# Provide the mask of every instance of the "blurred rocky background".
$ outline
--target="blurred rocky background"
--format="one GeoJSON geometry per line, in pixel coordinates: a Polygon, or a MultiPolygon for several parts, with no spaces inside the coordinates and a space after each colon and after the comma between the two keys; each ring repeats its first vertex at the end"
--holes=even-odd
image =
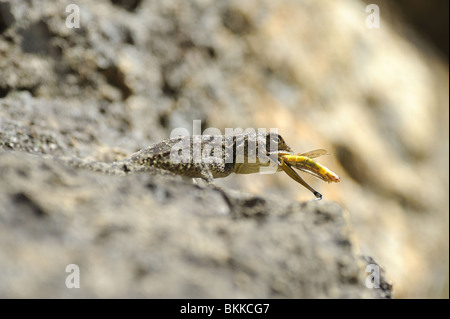
{"type": "Polygon", "coordinates": [[[49,284],[47,279],[71,259],[91,268],[88,293],[79,296],[158,296],[181,297],[371,297],[355,284],[363,279],[355,255],[370,255],[385,268],[396,298],[449,298],[449,149],[448,2],[403,1],[393,4],[387,1],[341,1],[247,0],[243,1],[179,0],[50,1],[0,0],[0,268],[0,295],[10,297],[60,294],[73,297],[55,276],[49,284]],[[308,175],[304,178],[328,200],[338,203],[344,211],[330,203],[295,204],[312,198],[311,194],[284,174],[235,176],[216,181],[221,187],[255,195],[251,201],[230,192],[231,204],[210,190],[195,192],[196,187],[178,180],[138,176],[125,180],[75,171],[24,153],[64,155],[112,161],[168,137],[175,127],[192,128],[192,120],[202,120],[202,128],[276,128],[297,153],[325,147],[332,154],[319,161],[340,175],[341,183],[328,185],[308,175]],[[366,5],[376,3],[380,10],[380,28],[366,28],[366,5]],[[66,7],[73,2],[80,8],[80,28],[68,28],[66,7]],[[124,274],[113,284],[103,271],[108,264],[112,275],[124,274]],[[155,212],[151,220],[145,218],[149,207],[155,212]],[[130,290],[130,283],[139,282],[138,290],[130,290]]]}

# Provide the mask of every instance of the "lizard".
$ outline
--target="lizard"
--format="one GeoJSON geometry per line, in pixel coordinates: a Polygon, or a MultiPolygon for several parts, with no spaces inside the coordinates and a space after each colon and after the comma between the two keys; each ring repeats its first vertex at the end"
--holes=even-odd
{"type": "Polygon", "coordinates": [[[328,182],[338,182],[340,177],[307,156],[309,153],[313,158],[324,154],[311,152],[297,155],[278,133],[247,133],[231,135],[198,135],[183,137],[183,136],[167,139],[142,149],[121,160],[109,163],[92,161],[77,158],[59,157],[56,158],[72,166],[115,175],[125,175],[140,172],[148,172],[157,170],[163,173],[170,173],[192,178],[201,178],[211,185],[214,178],[223,178],[233,173],[240,174],[250,174],[259,172],[261,168],[276,164],[276,172],[284,171],[293,179],[311,191],[317,199],[321,199],[322,195],[305,182],[293,169],[294,168],[307,172],[328,182]]]}

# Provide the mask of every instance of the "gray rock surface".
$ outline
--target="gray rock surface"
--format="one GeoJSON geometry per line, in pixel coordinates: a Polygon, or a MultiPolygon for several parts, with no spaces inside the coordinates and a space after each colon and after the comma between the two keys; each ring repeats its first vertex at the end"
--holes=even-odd
{"type": "Polygon", "coordinates": [[[395,298],[448,297],[449,268],[448,175],[448,65],[387,6],[380,4],[381,29],[367,29],[365,4],[360,1],[225,0],[103,1],[78,0],[81,18],[79,29],[66,28],[66,2],[55,0],[0,0],[0,158],[1,220],[0,265],[7,268],[0,279],[0,296],[56,296],[84,296],[82,291],[67,291],[59,286],[66,275],[59,267],[69,262],[83,262],[82,271],[88,276],[88,266],[95,270],[84,281],[86,296],[129,295],[154,296],[153,291],[166,291],[166,296],[181,296],[187,290],[192,296],[217,295],[214,287],[208,290],[185,287],[205,286],[214,270],[224,275],[218,285],[227,283],[235,296],[348,296],[373,297],[373,292],[358,292],[366,274],[359,255],[371,256],[387,269],[388,282],[395,282],[395,298]],[[341,183],[328,185],[307,175],[304,179],[331,201],[344,208],[345,220],[338,207],[326,202],[303,204],[312,195],[284,174],[235,176],[216,181],[230,198],[231,208],[219,192],[175,178],[143,175],[122,179],[75,170],[39,159],[42,154],[73,156],[103,161],[119,160],[139,149],[167,138],[174,128],[192,128],[193,120],[202,120],[202,128],[277,128],[291,147],[300,153],[323,147],[336,156],[321,157],[319,161],[340,175],[341,183]],[[167,268],[167,278],[181,284],[152,287],[143,280],[142,289],[134,283],[133,271],[148,279],[167,268]],[[307,229],[305,233],[294,236],[289,224],[312,225],[319,215],[334,215],[334,220],[307,229]],[[211,259],[176,257],[185,249],[191,257],[200,249],[211,250],[219,269],[211,268],[211,259]],[[170,245],[155,260],[146,261],[145,239],[155,246],[170,245]],[[216,233],[215,223],[225,223],[232,237],[229,242],[216,233]],[[360,278],[344,285],[335,268],[342,262],[346,278],[360,278]],[[318,284],[309,290],[288,281],[293,279],[318,284]],[[94,240],[112,222],[111,238],[94,240]],[[148,232],[150,223],[161,223],[156,234],[148,232]],[[127,233],[143,237],[142,241],[126,241],[127,233]],[[141,258],[131,272],[127,268],[135,261],[128,253],[141,258]],[[314,257],[307,247],[321,247],[320,254],[314,257]],[[298,245],[303,251],[291,257],[289,250],[298,245]],[[324,270],[332,281],[327,283],[317,274],[324,270]],[[351,247],[340,247],[339,238],[347,238],[351,247]],[[280,246],[262,251],[261,244],[280,246]],[[230,255],[234,263],[219,263],[230,255]],[[287,265],[275,262],[294,257],[287,265]],[[267,242],[257,225],[268,233],[267,242]],[[193,231],[182,226],[193,222],[193,231]],[[199,271],[195,277],[189,277],[194,268],[199,271]],[[188,231],[185,240],[177,238],[188,231]],[[118,281],[111,283],[111,273],[118,281]],[[163,224],[166,216],[172,223],[163,224]],[[163,198],[170,193],[169,203],[163,198]]]}
{"type": "Polygon", "coordinates": [[[375,297],[374,291],[364,287],[364,266],[355,255],[348,224],[340,207],[335,203],[323,201],[303,203],[251,195],[240,192],[198,186],[178,177],[139,174],[127,177],[102,175],[89,171],[75,170],[53,161],[18,152],[1,152],[0,157],[0,172],[2,179],[0,186],[0,243],[2,250],[0,257],[0,297],[76,297],[225,298],[366,298],[375,297]],[[65,287],[66,267],[71,264],[79,265],[80,272],[80,289],[69,289],[65,287]]]}

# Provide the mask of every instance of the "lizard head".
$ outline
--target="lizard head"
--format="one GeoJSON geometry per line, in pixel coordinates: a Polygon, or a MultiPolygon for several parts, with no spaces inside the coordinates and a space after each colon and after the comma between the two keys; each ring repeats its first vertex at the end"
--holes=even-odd
{"type": "MultiPolygon", "coordinates": [[[[284,155],[294,155],[293,151],[279,134],[270,132],[271,133],[241,134],[236,139],[236,153],[234,167],[234,172],[238,174],[247,174],[260,172],[262,167],[269,167],[274,164],[280,164],[281,158],[284,155]],[[264,153],[260,153],[261,150],[264,153]]],[[[278,170],[282,170],[279,166],[278,170]]],[[[277,170],[275,165],[275,171],[277,170]]]]}
{"type": "Polygon", "coordinates": [[[282,137],[282,136],[276,133],[266,133],[266,145],[267,155],[278,154],[281,156],[281,154],[294,154],[294,151],[287,144],[282,137]]]}

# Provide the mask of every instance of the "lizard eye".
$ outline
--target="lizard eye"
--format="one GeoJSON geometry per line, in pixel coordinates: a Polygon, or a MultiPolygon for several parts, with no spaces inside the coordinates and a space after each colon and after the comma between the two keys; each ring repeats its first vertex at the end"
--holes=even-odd
{"type": "Polygon", "coordinates": [[[277,135],[274,135],[273,140],[275,142],[278,144],[282,143],[283,141],[283,140],[279,134],[275,134],[277,135]]]}
{"type": "Polygon", "coordinates": [[[283,138],[279,135],[277,135],[277,138],[279,143],[283,143],[284,142],[283,138]]]}
{"type": "Polygon", "coordinates": [[[266,143],[267,145],[272,144],[278,145],[283,141],[279,134],[277,134],[271,133],[267,135],[266,143]]]}

